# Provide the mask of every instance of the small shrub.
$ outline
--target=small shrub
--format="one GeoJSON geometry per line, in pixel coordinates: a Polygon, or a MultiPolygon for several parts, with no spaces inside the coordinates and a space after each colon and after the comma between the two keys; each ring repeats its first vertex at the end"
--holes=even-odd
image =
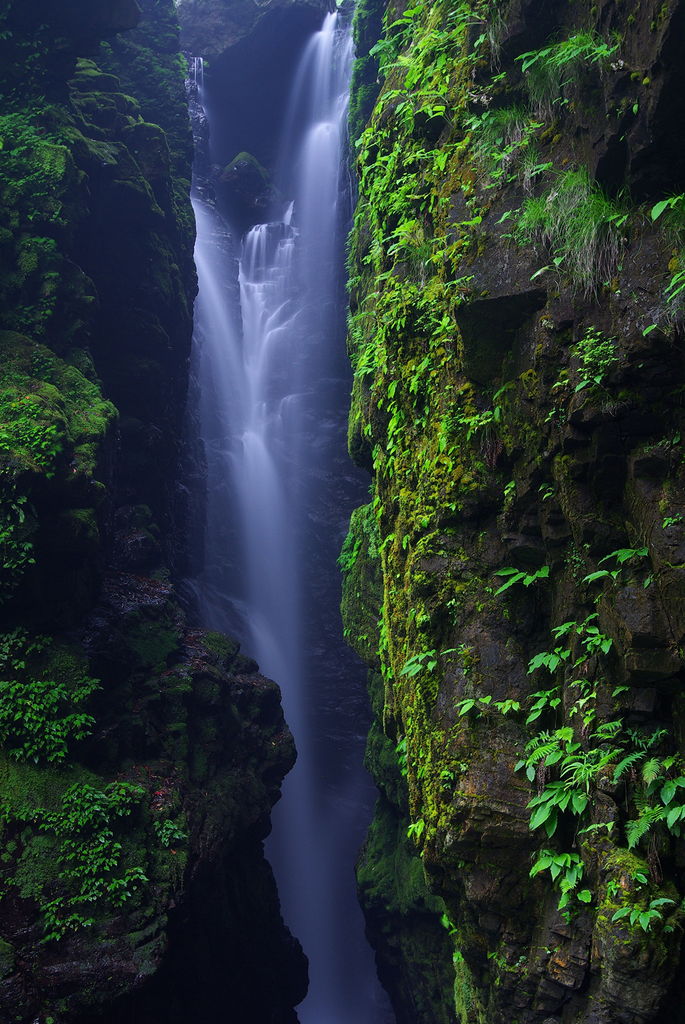
{"type": "Polygon", "coordinates": [[[527,111],[520,106],[485,111],[481,116],[470,118],[468,124],[472,132],[474,153],[495,173],[507,169],[516,159],[517,152],[526,138],[530,117],[527,111]]]}
{"type": "Polygon", "coordinates": [[[574,353],[579,360],[580,365],[578,370],[579,382],[575,388],[576,393],[590,386],[603,387],[607,377],[618,364],[618,359],[615,340],[605,336],[597,328],[589,327],[582,338],[574,347],[574,353]]]}
{"type": "Polygon", "coordinates": [[[165,819],[167,820],[154,822],[154,828],[158,839],[162,846],[168,848],[177,843],[184,842],[188,837],[187,833],[180,828],[177,823],[170,819],[165,819]]]}

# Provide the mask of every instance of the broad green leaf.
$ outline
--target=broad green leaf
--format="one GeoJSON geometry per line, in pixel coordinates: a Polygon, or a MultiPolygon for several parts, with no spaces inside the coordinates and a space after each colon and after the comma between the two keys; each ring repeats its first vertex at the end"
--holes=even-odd
{"type": "Polygon", "coordinates": [[[588,798],[585,794],[579,793],[574,793],[572,800],[572,806],[575,813],[581,815],[588,805],[588,798]]]}
{"type": "Polygon", "coordinates": [[[495,596],[500,594],[508,589],[520,580],[524,578],[525,574],[523,573],[516,573],[518,574],[512,577],[499,588],[495,592],[495,596]]]}
{"type": "Polygon", "coordinates": [[[531,831],[533,831],[543,825],[548,820],[553,809],[552,804],[546,803],[537,808],[531,817],[529,826],[531,831]]]}
{"type": "Polygon", "coordinates": [[[583,578],[583,582],[589,583],[601,579],[606,578],[611,576],[611,573],[607,570],[599,570],[588,575],[583,578]]]}
{"type": "Polygon", "coordinates": [[[666,817],[667,828],[671,829],[675,824],[682,816],[683,808],[682,806],[678,806],[670,809],[666,817]]]}
{"type": "Polygon", "coordinates": [[[529,873],[529,877],[534,877],[539,873],[549,868],[552,863],[553,859],[551,855],[548,854],[541,857],[531,868],[529,873]]]}
{"type": "Polygon", "coordinates": [[[667,805],[671,802],[676,792],[677,787],[675,781],[669,780],[664,785],[661,790],[661,799],[664,804],[667,805]]]}
{"type": "Polygon", "coordinates": [[[557,824],[557,814],[555,809],[545,823],[544,827],[547,834],[550,839],[553,836],[556,830],[557,824]]]}
{"type": "Polygon", "coordinates": [[[656,221],[667,208],[671,205],[671,201],[668,199],[661,201],[653,206],[651,212],[651,217],[652,221],[656,221]]]}

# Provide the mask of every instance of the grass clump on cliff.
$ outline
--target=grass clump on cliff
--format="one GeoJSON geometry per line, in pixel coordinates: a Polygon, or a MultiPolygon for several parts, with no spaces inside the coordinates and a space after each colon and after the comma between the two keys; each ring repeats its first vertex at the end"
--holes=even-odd
{"type": "Polygon", "coordinates": [[[550,191],[543,195],[525,200],[518,225],[521,243],[541,243],[549,245],[553,252],[553,265],[567,273],[573,284],[587,296],[595,292],[599,283],[610,279],[615,270],[622,245],[620,230],[627,216],[616,203],[611,200],[591,178],[586,167],[561,173],[550,191]]]}
{"type": "Polygon", "coordinates": [[[581,32],[539,50],[526,52],[518,57],[531,101],[537,111],[549,116],[555,103],[568,103],[567,87],[576,81],[581,73],[591,65],[603,65],[615,54],[619,46],[618,42],[611,45],[592,32],[581,32]]]}

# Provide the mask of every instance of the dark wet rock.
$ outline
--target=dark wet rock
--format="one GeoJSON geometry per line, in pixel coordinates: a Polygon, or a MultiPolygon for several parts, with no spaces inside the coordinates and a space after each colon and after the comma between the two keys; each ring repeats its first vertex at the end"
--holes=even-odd
{"type": "Polygon", "coordinates": [[[181,0],[178,11],[184,48],[194,55],[206,57],[217,57],[248,36],[251,46],[255,38],[259,39],[267,26],[273,31],[275,27],[305,19],[314,27],[321,13],[329,9],[329,4],[324,0],[270,0],[257,4],[244,0],[233,2],[226,0],[181,0]]]}
{"type": "Polygon", "coordinates": [[[231,223],[242,230],[258,222],[266,221],[274,207],[278,197],[276,191],[271,184],[268,173],[251,154],[242,151],[221,172],[218,179],[222,194],[230,214],[231,223]]]}
{"type": "Polygon", "coordinates": [[[0,1020],[62,1024],[129,1019],[183,1024],[191,1018],[218,1019],[229,1003],[240,1017],[288,1024],[306,986],[306,961],[281,920],[275,886],[261,849],[283,776],[295,761],[293,740],[283,720],[279,691],[230,638],[189,627],[168,568],[183,541],[176,514],[174,477],[178,468],[196,282],[192,258],[194,227],[189,197],[192,150],[174,5],[170,0],[141,0],[120,0],[8,3],[0,16],[0,88],[3,100],[3,137],[0,152],[0,440],[2,685],[35,690],[32,721],[43,729],[45,692],[55,701],[53,728],[66,728],[65,748],[28,751],[25,722],[8,729],[0,751],[3,857],[0,866],[0,1020]]]}

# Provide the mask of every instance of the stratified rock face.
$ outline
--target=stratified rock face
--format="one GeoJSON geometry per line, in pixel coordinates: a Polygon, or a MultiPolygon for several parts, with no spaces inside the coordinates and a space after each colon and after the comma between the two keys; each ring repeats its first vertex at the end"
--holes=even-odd
{"type": "Polygon", "coordinates": [[[3,851],[0,866],[0,1020],[58,1022],[133,1019],[184,1024],[196,1014],[212,1020],[229,999],[237,1014],[287,1024],[306,984],[304,957],[280,920],[275,887],[261,845],[282,777],[295,760],[292,739],[283,721],[278,690],[228,638],[189,628],[168,577],[177,542],[173,510],[192,325],[194,224],[188,196],[192,154],[176,19],[172,0],[134,2],[22,3],[5,4],[0,17],[0,256],[0,813],[3,851]]]}
{"type": "Polygon", "coordinates": [[[682,745],[683,642],[685,635],[685,488],[682,409],[685,242],[685,165],[671,128],[685,117],[682,49],[685,3],[597,4],[590,11],[560,0],[390,6],[384,38],[369,56],[378,5],[367,2],[358,12],[362,44],[354,105],[361,193],[351,243],[351,355],[355,370],[349,449],[374,475],[372,503],[356,514],[342,559],[347,578],[343,607],[350,640],[372,666],[377,719],[370,738],[368,759],[384,794],[358,873],[362,900],[400,1015],[419,1022],[445,1019],[445,991],[435,996],[434,951],[454,983],[451,1019],[492,1024],[644,1024],[684,1019],[679,987],[685,776],[682,745]],[[397,828],[404,821],[451,940],[454,958],[421,930],[430,907],[418,889],[408,899],[406,845],[397,828]],[[365,132],[359,123],[374,91],[379,93],[365,132]],[[421,1004],[408,1011],[407,977],[421,1004]],[[382,63],[379,91],[373,60],[382,63]]]}

